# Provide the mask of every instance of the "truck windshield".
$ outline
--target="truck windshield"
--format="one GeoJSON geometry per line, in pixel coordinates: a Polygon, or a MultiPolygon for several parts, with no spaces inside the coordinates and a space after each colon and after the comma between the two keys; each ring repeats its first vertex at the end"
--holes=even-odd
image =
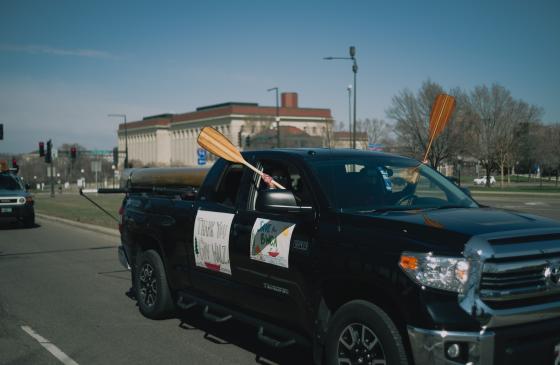
{"type": "Polygon", "coordinates": [[[22,188],[21,187],[17,181],[12,176],[6,175],[0,175],[0,189],[5,190],[19,190],[22,188]]]}
{"type": "Polygon", "coordinates": [[[317,160],[312,162],[313,169],[330,204],[341,211],[364,212],[380,212],[396,210],[439,209],[454,208],[473,208],[478,206],[472,199],[454,184],[431,168],[412,159],[374,156],[370,158],[363,158],[348,160],[317,160]]]}

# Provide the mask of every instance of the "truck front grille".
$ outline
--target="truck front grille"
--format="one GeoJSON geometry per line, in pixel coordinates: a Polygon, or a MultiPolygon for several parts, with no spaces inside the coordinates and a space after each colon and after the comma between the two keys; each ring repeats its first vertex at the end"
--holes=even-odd
{"type": "Polygon", "coordinates": [[[487,261],[484,265],[480,285],[480,297],[489,306],[495,308],[508,308],[525,305],[539,304],[557,300],[560,293],[560,256],[543,255],[545,256],[529,259],[523,259],[517,258],[509,260],[487,261]]]}

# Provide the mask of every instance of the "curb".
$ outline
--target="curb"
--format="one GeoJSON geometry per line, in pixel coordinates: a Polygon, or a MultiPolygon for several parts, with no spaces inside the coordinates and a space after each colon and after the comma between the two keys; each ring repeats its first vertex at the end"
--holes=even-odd
{"type": "Polygon", "coordinates": [[[509,196],[513,195],[522,196],[545,196],[555,198],[560,198],[560,193],[556,192],[522,192],[500,191],[493,191],[475,190],[471,190],[471,195],[475,196],[476,194],[485,195],[494,195],[498,196],[503,195],[509,196]]]}
{"type": "Polygon", "coordinates": [[[116,237],[120,237],[120,233],[117,229],[113,229],[95,225],[83,223],[62,218],[48,215],[35,212],[36,217],[47,220],[65,224],[79,228],[116,237]]]}

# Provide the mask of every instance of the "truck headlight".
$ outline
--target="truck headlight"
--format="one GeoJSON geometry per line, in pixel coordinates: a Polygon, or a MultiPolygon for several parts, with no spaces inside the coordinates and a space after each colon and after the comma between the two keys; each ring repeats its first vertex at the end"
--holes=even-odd
{"type": "Polygon", "coordinates": [[[462,293],[468,278],[470,264],[465,258],[459,257],[436,256],[429,253],[420,253],[404,252],[401,256],[399,265],[408,276],[413,280],[423,286],[460,293],[462,293]]]}

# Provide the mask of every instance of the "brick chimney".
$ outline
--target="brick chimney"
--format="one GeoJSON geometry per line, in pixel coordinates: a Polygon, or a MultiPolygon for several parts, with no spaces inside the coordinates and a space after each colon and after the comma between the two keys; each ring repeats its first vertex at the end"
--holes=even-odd
{"type": "Polygon", "coordinates": [[[283,92],[281,95],[281,106],[284,108],[298,108],[298,94],[294,92],[283,92]]]}

